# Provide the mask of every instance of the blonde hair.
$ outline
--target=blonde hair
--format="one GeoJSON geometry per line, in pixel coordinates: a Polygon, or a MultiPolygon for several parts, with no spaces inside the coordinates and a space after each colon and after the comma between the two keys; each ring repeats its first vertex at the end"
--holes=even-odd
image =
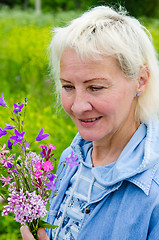
{"type": "Polygon", "coordinates": [[[66,48],[73,48],[81,58],[83,60],[93,59],[96,60],[105,56],[114,56],[118,61],[121,69],[127,78],[133,80],[137,77],[142,66],[148,71],[149,71],[150,77],[147,88],[143,95],[138,98],[136,110],[136,119],[142,122],[147,122],[152,116],[157,114],[159,107],[159,67],[156,52],[153,46],[150,33],[144,26],[140,24],[138,20],[132,17],[126,15],[125,11],[121,9],[118,11],[106,6],[99,6],[101,7],[96,7],[86,12],[80,17],[72,21],[68,26],[61,28],[54,28],[54,35],[49,48],[51,55],[51,65],[55,80],[57,92],[57,95],[60,96],[61,86],[59,79],[60,71],[60,60],[63,53],[66,48]]]}

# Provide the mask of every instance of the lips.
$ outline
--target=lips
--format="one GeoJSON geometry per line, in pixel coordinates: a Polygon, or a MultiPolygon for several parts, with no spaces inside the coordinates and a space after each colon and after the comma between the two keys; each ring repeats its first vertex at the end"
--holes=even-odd
{"type": "Polygon", "coordinates": [[[85,119],[85,120],[80,119],[80,121],[84,122],[88,123],[86,122],[90,123],[88,122],[93,122],[101,118],[101,115],[100,117],[94,118],[85,119]]]}

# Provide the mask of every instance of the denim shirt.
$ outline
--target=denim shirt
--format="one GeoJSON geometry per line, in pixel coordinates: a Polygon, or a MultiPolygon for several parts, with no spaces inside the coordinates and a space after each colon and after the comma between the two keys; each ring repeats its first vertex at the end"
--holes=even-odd
{"type": "MultiPolygon", "coordinates": [[[[82,222],[80,231],[78,233],[77,240],[138,240],[159,240],[159,123],[156,119],[151,121],[147,124],[141,124],[140,126],[122,152],[113,167],[105,174],[104,167],[97,167],[92,170],[96,178],[106,188],[102,192],[89,202],[90,203],[86,206],[89,211],[86,211],[82,222]]],[[[61,177],[62,181],[57,183],[58,192],[57,196],[51,199],[50,209],[47,220],[52,225],[69,184],[70,180],[77,170],[78,166],[74,166],[70,171],[70,167],[66,165],[61,177]]],[[[83,140],[78,133],[70,147],[65,150],[61,156],[60,162],[63,162],[73,150],[76,155],[77,153],[79,163],[85,160],[88,150],[93,143],[83,140]]],[[[51,229],[46,231],[51,240],[51,229]]],[[[60,172],[61,165],[58,171],[60,172]]]]}

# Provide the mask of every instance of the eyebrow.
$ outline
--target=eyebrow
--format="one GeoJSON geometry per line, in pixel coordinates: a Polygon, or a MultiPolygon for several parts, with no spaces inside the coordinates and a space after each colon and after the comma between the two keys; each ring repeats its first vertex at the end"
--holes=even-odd
{"type": "MultiPolygon", "coordinates": [[[[83,82],[85,83],[97,80],[106,80],[108,82],[110,81],[106,78],[101,78],[103,77],[99,78],[94,78],[86,80],[83,82]]],[[[70,83],[71,83],[71,81],[61,78],[60,77],[60,81],[64,81],[70,83]]]]}

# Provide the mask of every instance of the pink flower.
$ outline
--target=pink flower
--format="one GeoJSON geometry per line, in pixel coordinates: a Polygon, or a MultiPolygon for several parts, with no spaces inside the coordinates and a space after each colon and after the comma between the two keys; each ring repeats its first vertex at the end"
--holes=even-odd
{"type": "Polygon", "coordinates": [[[0,156],[4,156],[5,154],[11,152],[9,150],[5,150],[6,144],[4,144],[0,151],[0,156]]]}
{"type": "Polygon", "coordinates": [[[3,209],[2,216],[6,215],[10,212],[15,214],[15,220],[23,225],[24,225],[27,223],[32,223],[34,219],[35,220],[39,218],[44,218],[47,212],[46,207],[46,201],[42,199],[42,197],[36,193],[35,192],[31,192],[31,193],[27,191],[23,193],[23,189],[20,189],[20,192],[14,189],[11,189],[8,200],[8,205],[4,206],[3,209]]]}
{"type": "Polygon", "coordinates": [[[54,165],[53,164],[52,162],[48,160],[47,162],[46,160],[43,164],[43,167],[44,171],[48,172],[52,170],[53,170],[54,165]]]}
{"type": "Polygon", "coordinates": [[[0,180],[5,184],[1,187],[7,186],[6,185],[11,183],[8,182],[11,182],[9,181],[13,179],[8,176],[7,178],[5,177],[1,174],[0,180]]]}
{"type": "Polygon", "coordinates": [[[56,149],[54,145],[53,147],[53,145],[49,143],[50,144],[42,145],[42,144],[38,146],[41,148],[47,148],[47,145],[49,149],[56,149]]]}
{"type": "Polygon", "coordinates": [[[34,173],[35,177],[40,177],[42,174],[42,172],[38,171],[34,173]]]}
{"type": "Polygon", "coordinates": [[[41,145],[43,144],[39,145],[40,148],[44,148],[48,146],[46,145],[41,145]]]}
{"type": "Polygon", "coordinates": [[[42,168],[42,163],[41,162],[37,162],[35,165],[35,167],[37,170],[41,170],[42,168]]]}
{"type": "Polygon", "coordinates": [[[48,149],[56,149],[54,145],[53,147],[53,145],[49,143],[49,144],[46,145],[50,148],[48,149]]]}

